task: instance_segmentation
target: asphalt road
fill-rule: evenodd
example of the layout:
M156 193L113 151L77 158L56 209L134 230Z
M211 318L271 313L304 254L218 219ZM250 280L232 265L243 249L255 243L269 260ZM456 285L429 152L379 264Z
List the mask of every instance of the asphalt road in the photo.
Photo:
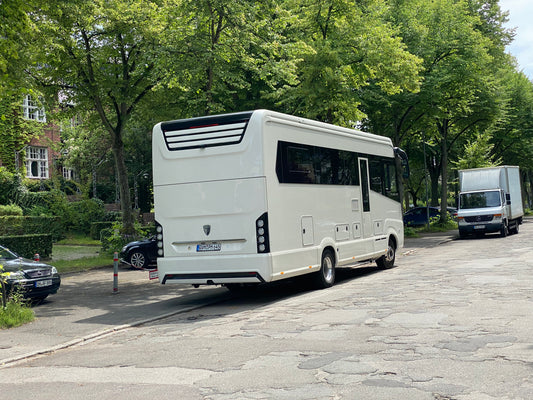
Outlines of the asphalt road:
M119 294L112 293L112 270L98 270L90 273L65 277L61 291L36 309L37 319L34 323L8 331L0 331L0 378L3 399L30 398L144 399L149 397L176 399L481 399L533 399L533 348L531 336L533 329L533 222L525 221L519 234L504 238L493 236L481 239L455 240L449 234L433 235L408 240L393 270L379 271L372 267L339 271L337 286L316 292L300 281L283 282L242 297L234 297L222 288L183 288L161 285L148 279L147 273L122 269L119 274Z

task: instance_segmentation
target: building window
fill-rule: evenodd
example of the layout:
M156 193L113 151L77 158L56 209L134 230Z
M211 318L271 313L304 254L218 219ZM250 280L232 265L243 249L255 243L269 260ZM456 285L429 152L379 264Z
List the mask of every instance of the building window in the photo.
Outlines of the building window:
M45 113L44 108L38 106L38 104L34 101L30 95L25 95L23 102L23 114L25 119L31 120L35 120L41 122L46 122L46 117Z
M28 146L26 152L26 176L29 178L33 178L48 179L49 175L48 166L48 149L43 147Z
M63 178L67 180L74 180L75 178L75 173L73 169L72 168L62 167L62 170Z

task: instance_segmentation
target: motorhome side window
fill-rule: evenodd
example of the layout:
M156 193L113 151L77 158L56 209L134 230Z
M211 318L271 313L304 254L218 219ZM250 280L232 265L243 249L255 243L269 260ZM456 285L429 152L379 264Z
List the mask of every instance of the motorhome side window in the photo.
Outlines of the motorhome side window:
M369 156L370 174L371 179L370 182L371 190L384 195L394 200L399 201L399 195L396 176L396 169L394 160L381 157L375 157Z
M321 147L278 141L276 172L280 183L322 184L329 185L359 185L359 179L357 165L357 157L356 153L340 150Z

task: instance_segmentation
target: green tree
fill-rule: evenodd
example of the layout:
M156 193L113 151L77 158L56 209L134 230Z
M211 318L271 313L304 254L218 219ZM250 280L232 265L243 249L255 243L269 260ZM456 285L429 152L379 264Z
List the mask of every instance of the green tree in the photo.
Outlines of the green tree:
M291 12L299 18L294 22L295 32L291 33L298 36L313 50L303 54L299 65L298 80L292 84L288 83L276 93L280 106L292 113L327 122L351 126L365 115L360 110L360 89L372 83L388 94L417 90L419 82L420 59L407 51L395 27L385 21L387 6L384 0L369 0L358 2L343 0L299 0L287 3L292 5Z
M4 97L8 93L19 92L19 87L26 87L20 83L24 81L24 70L28 62L30 52L27 51L31 47L28 40L29 34L32 29L32 25L27 13L31 8L28 1L23 0L1 0L0 6L0 98Z
M473 139L469 140L464 147L464 151L457 161L452 163L458 170L463 169L480 168L501 165L501 160L494 160L492 153L494 145L490 143L491 136L486 133L478 133Z
M166 74L155 62L161 57L168 56L162 42L173 19L169 12L181 6L180 1L122 0L106 1L52 0L40 3L29 13L36 28L36 34L33 39L38 63L29 70L30 74L51 99L58 96L62 103L69 103L77 110L84 111L95 110L109 138L117 172L125 232L133 231L133 215L124 148L124 130L136 107L146 99L148 93L157 89Z
M457 147L475 133L488 128L499 116L498 82L494 77L498 70L507 60L503 53L504 45L509 37L501 25L505 15L498 14L497 4L489 2L458 0L437 0L430 2L419 0L392 0L389 20L400 27L400 34L410 51L423 59L422 84L418 93L402 93L387 95L374 86L364 93L366 111L369 116L367 123L372 131L389 135L397 145L416 144L422 145L422 141L435 144L429 148L427 167L431 178L432 204L441 204L441 215L445 217L448 193L449 157L457 151ZM440 194L438 189L440 180L442 184ZM493 18L497 14L500 18Z

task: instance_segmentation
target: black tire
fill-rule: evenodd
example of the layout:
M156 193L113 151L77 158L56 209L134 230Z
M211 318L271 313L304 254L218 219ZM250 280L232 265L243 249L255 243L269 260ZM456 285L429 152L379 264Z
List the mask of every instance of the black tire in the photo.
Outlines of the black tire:
M393 267L395 262L396 248L395 242L390 238L389 239L388 246L386 254L377 259L376 262L378 268L383 269L388 269Z
M147 266L147 261L148 261L144 252L138 250L134 250L136 251L132 252L129 258L129 262L132 267L139 269L145 268L146 264Z
M319 289L327 288L333 286L335 279L335 258L333 252L330 250L325 250L322 255L321 266L320 271L313 273L314 282L315 286Z
M500 236L503 237L507 237L509 233L508 225L506 221L504 221L500 230Z
M462 240L463 239L467 238L468 234L463 230L459 230L459 236Z

